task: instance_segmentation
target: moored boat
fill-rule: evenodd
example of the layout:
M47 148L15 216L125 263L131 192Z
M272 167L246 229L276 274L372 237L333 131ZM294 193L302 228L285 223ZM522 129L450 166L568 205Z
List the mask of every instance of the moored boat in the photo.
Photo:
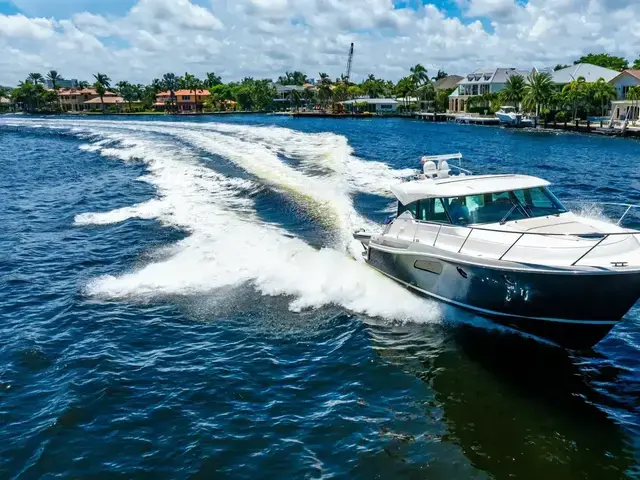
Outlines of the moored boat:
M356 233L355 237L365 245L364 258L369 265L419 294L434 298L494 319L512 327L541 336L568 348L589 347L601 340L640 298L640 232L620 227L622 218L615 224L583 217L570 212L548 189L549 181L527 175L471 175L458 167L449 167L449 160L462 158L458 155L424 157L423 173L419 178L393 186L392 190L398 200L397 215L380 234ZM453 176L453 170L463 171Z

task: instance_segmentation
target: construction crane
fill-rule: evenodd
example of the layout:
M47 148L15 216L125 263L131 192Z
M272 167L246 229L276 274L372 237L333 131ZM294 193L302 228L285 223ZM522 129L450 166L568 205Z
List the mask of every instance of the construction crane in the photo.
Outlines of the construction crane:
M347 62L346 73L344 80L348 84L349 80L351 72L352 62L354 50L354 43L351 43Z

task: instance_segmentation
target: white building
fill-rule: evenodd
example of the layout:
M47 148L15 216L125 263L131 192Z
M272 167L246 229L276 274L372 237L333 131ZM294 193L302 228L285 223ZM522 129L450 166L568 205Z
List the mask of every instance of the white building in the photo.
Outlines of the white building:
M357 99L345 101L340 103L345 106L345 110L348 112L354 112L358 110L363 111L367 111L373 113L378 113L382 114L387 113L393 113L397 111L397 107L401 103L396 100L389 98L357 98ZM364 107L360 107L361 104Z
M640 85L640 70L636 70L628 69L621 72L608 82L615 87L617 92L617 100L626 100L629 89L631 87Z
M640 106L637 101L633 102L627 99L628 92L631 87L640 86L640 70L627 69L621 72L608 83L614 86L617 92L617 99L611 102L611 110L612 118L616 120L623 120L636 121L640 119Z
M530 73L530 71L513 68L495 68L491 69L481 69L474 71L458 82L456 89L449 95L449 112L463 112L467 111L469 98L490 93L496 93L502 90L510 77L518 75L526 78Z

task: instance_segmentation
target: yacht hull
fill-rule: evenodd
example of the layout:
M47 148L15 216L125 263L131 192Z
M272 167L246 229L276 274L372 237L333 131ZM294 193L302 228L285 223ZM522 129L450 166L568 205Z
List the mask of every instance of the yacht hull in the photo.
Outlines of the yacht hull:
M599 342L631 308L640 296L640 272L616 272L608 271L583 273L575 271L540 272L528 270L511 270L466 263L434 255L404 251L393 252L370 243L367 255L369 265L411 289L419 294L435 298L490 318L500 323L550 340L562 346L574 349L590 347Z

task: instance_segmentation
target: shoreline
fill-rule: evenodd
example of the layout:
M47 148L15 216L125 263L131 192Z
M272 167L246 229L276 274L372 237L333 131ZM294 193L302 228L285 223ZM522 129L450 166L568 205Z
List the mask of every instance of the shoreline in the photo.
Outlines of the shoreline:
M504 127L494 117L474 116L465 116L448 113L435 113L419 112L407 114L399 113L391 114L349 113L311 112L283 112L261 111L220 111L218 112L206 112L171 114L164 112L121 112L117 113L109 112L65 112L61 113L45 112L32 113L22 112L2 112L0 116L10 115L80 117L148 116L165 116L173 118L209 116L242 115L254 115L287 116L293 118L323 118L346 119L381 119L400 118L429 123L449 123L503 128L507 130L540 131L550 132L557 131L562 131L592 135L622 138L640 138L640 129L628 129L624 131L617 129L610 129L599 123L581 122L541 122L534 127Z

